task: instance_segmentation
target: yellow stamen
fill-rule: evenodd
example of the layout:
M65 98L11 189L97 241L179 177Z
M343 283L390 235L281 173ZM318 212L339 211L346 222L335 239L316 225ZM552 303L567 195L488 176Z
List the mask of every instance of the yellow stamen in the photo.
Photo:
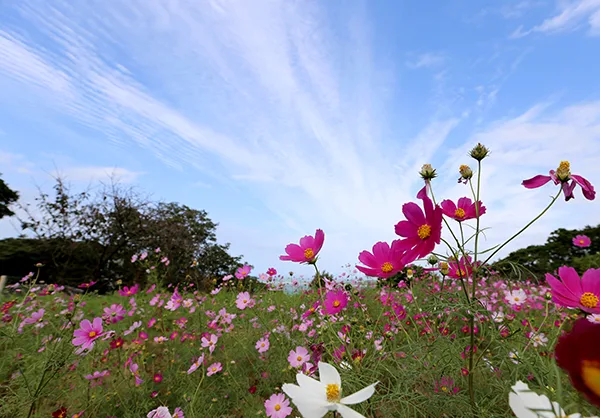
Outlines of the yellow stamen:
M431 228L429 225L425 224L419 227L417 233L420 239L424 240L424 239L428 238L431 234Z
M277 403L274 407L275 412L276 411L279 411L281 408L282 407L278 404Z
M457 208L455 211L455 217L459 218L463 218L465 217L465 213L464 209L460 208Z
M393 266L391 263L387 262L385 262L381 267L382 272L384 273L388 273L392 271L393 270Z
M582 378L587 387L595 394L600 397L600 362L596 361L588 360L583 360L581 368L581 372Z
M96 336L98 334L94 331L92 331L87 335L91 338L92 338Z
M326 393L327 401L332 402L337 402L340 400L341 396L341 390L340 385L336 384L328 384L326 387Z
M335 300L333 303L334 308L335 307L339 307L341 303L339 300Z
M302 360L302 356L297 356L297 361L301 361Z
M314 258L314 252L312 248L308 248L304 250L304 255L307 260L312 260L310 259Z
M584 240L579 240L579 243L583 245L584 244Z
M587 292L583 293L580 299L580 303L585 307L590 308L596 308L598 304L599 300L599 298L594 294L590 292Z
M570 163L567 161L561 161L556 171L556 176L562 181L567 181L570 177Z

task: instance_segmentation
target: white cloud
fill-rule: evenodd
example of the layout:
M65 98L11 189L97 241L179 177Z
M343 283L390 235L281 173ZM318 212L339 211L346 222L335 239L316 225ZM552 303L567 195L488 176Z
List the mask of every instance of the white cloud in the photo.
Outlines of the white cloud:
M557 14L550 18L546 19L540 24L528 30L524 30L522 26L517 29L511 34L511 38L518 38L526 36L534 32L545 33L553 33L577 29L584 25L589 26L589 35L600 35L600 0L575 0L573 1L563 1L559 2L559 9Z
M446 62L446 57L442 54L438 53L428 52L419 55L413 60L407 62L406 65L410 68L414 69L438 67Z
M116 167L83 166L85 167L69 167L56 170L51 174L55 177L60 177L67 181L82 183L91 183L113 181L116 183L125 184L135 182L142 173L138 172L134 172L124 168Z

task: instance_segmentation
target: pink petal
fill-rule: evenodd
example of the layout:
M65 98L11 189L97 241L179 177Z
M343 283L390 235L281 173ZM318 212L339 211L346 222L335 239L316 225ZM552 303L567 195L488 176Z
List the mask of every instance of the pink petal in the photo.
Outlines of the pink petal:
M88 333L91 331L92 331L92 325L90 321L86 319L80 322L80 328Z
M377 261L373 255L369 252L365 250L360 253L358 258L360 262L367 266L372 267L378 266L377 265Z
M395 225L395 233L400 236L411 238L417 236L417 231L418 227L408 221L400 221L399 223Z
M546 274L546 279L547 283L551 286L553 298L554 301L563 305L564 306L573 307L578 305L581 293L575 294L560 281L550 274Z
M538 188L544 185L550 181L552 177L548 176L542 175L538 175L530 179L524 180L522 183L523 186L529 189Z
M299 242L300 246L303 250L309 248L314 248L314 241L315 241L314 237L310 236L307 235L307 236L302 237Z
M449 217L454 217L457 208L454 202L450 200L446 199L441 202L440 205L444 214Z
M378 264L381 264L389 260L390 248L388 243L384 242L377 242L373 247L373 255L376 260L377 260Z
M583 293L581 280L578 274L575 269L571 267L564 266L558 268L558 273L561 280L568 289L578 298Z
M586 199L590 200L594 200L596 194L593 185L586 179L578 175L576 175L572 174L571 177L575 183L577 183L582 189L583 194Z
M410 202L403 205L402 211L407 220L411 223L417 226L420 226L426 223L426 219L424 214L421 208L414 202Z
M600 297L600 269L595 269L591 268L584 272L581 280L582 284L582 292L590 292Z
M315 254L319 252L322 248L324 241L324 233L321 229L317 229L315 235L313 252L314 250Z

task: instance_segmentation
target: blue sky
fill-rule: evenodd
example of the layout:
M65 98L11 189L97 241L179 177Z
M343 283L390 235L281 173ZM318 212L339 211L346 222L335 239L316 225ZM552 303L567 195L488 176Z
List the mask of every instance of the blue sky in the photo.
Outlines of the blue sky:
M495 245L536 215L548 201L551 187L532 191L520 187L521 180L556 167L561 159L571 160L572 170L599 184L598 160L600 156L600 0L486 2L459 0L448 2L370 1L203 0L60 1L6 0L0 3L0 169L5 180L31 202L39 184L43 189L53 184L50 177L57 169L78 188L113 174L159 199L181 202L206 211L219 224L218 237L262 271L271 266L285 272L310 273L310 269L277 261L286 244L322 228L326 234L321 267L336 272L376 242L395 239L393 225L402 219L401 205L413 199L422 183L417 173L424 162L433 164L441 175L434 183L437 198L458 198L468 191L456 183L458 165L472 162L465 153L480 140L494 153L484 164L482 198L489 211L482 220L488 228L485 245ZM560 201L553 210L507 249L541 242L557 227L575 228L598 223L598 203L585 201L579 192L573 202ZM0 236L17 235L15 220L0 221Z

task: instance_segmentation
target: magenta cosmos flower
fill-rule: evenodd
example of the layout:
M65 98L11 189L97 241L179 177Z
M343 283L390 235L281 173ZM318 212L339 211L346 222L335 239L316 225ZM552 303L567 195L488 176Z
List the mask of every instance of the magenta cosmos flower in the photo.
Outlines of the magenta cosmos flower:
M472 272L472 261L471 257L467 255L467 259L463 256L459 261L453 260L449 261L448 276L456 279L463 278L467 278L471 276Z
M109 307L104 308L104 316L106 320L113 324L118 322L124 319L125 314L127 313L123 306L119 304L113 304Z
M139 289L139 285L138 284L134 284L136 285L130 287L126 286L123 287L123 289L119 289L118 292L121 296L131 296L136 295Z
M479 210L479 216L480 216L486 213L486 209L479 200L478 205L467 197L461 197L456 204L450 200L443 200L440 205L444 215L460 222L471 219L477 219L477 210Z
M378 242L373 246L372 253L367 251L362 251L357 259L367 267L356 265L356 268L368 276L373 277L388 278L400 271L406 266L403 260L405 252L401 247L401 240L394 240L391 246L385 242Z
M289 406L290 402L283 393L278 394L274 394L268 399L264 403L266 411L266 416L270 418L285 418L289 416L292 412L292 408Z
M580 247L583 248L589 247L591 244L591 239L588 237L584 235L576 235L578 236L574 237L572 241L574 246Z
M96 316L91 323L88 319L81 321L80 328L74 331L74 338L72 341L73 345L77 346L81 346L81 350L90 349L93 347L96 340L103 335L102 332L103 332L102 319Z
M552 299L557 305L574 308L578 308L588 313L596 314L600 314L600 269L590 269L585 272L581 279L574 268L563 266L558 269L559 280L550 274L546 274L546 280L551 287Z
M301 238L299 244L290 244L286 246L285 251L288 254L280 256L280 260L285 261L290 261L302 263L312 263L316 262L316 258L324 243L324 233L321 229L317 229L314 237L312 236L305 236Z
M522 185L527 188L531 189L540 187L552 180L555 185L561 185L566 201L574 198L573 191L577 184L581 187L584 197L589 200L594 200L596 195L593 185L586 179L578 175L571 174L570 169L570 163L567 161L562 161L556 171L550 169L549 176L541 175L534 176L533 178L523 181Z
M432 201L427 195L425 186L416 196L423 200L424 212L416 203L410 202L403 205L402 210L406 220L401 221L395 225L395 231L397 235L406 238L401 241L400 248L407 250L405 262L409 263L417 259L425 256L432 252L436 244L439 244L441 239L442 217L442 209L438 206L434 206Z
M330 290L325 296L325 310L328 315L334 315L338 313L347 306L348 301L348 297L344 290Z

